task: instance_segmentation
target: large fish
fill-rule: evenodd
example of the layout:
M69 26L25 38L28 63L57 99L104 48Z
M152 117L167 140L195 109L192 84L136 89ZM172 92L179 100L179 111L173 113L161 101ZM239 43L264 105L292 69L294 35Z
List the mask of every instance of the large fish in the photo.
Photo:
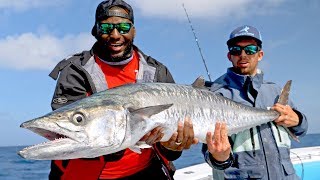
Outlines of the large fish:
M228 132L231 135L276 119L280 114L275 111L255 108L243 105L230 100L205 89L198 87L203 85L203 80L198 79L192 86L166 83L151 83L131 84L122 86L97 93L51 112L41 117L22 123L21 127L28 129L50 140L48 142L25 148L17 153L25 159L48 160L66 159L83 158L91 158L116 152L124 149L129 148L136 152L146 145L139 141L144 135L156 127L161 126L165 128L164 136L160 141L167 141L177 129L178 121L183 120L187 115L191 118L193 125L195 137L199 139L199 142L206 143L206 133L214 130L215 122L223 120L227 124Z

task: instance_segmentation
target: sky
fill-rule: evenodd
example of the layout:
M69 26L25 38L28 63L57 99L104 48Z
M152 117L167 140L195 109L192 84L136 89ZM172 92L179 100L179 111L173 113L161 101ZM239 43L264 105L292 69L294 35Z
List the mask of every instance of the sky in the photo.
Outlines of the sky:
M320 37L320 0L266 0L262 1L250 0L230 0L226 1L218 0L128 0L134 10L137 35L134 42L142 51L160 61L169 68L176 82L180 84L190 84L199 76L208 77L198 48L189 23L182 5L186 8L194 29L211 77L213 80L222 75L231 64L226 57L227 51L226 42L231 31L237 27L245 24L255 26L261 31L263 42L264 57L258 67L264 72L266 80L274 82L281 86L288 80L293 80L290 96L299 110L307 115L309 123L309 133L320 133L320 110L318 93L320 88L320 77L317 73L320 63L318 52ZM52 79L48 75L57 63L66 57L81 51L90 49L95 40L90 33L94 22L95 7L102 1L94 0L52 0L48 1L38 0L0 0L0 93L1 97L0 106L0 146L26 145L39 143L45 140L28 130L19 127L21 123L45 114L51 111L50 103L56 82Z

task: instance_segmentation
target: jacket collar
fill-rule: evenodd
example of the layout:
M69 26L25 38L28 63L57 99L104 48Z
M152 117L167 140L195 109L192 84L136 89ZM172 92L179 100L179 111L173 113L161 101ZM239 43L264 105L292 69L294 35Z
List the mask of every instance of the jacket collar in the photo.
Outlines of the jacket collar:
M233 68L228 68L227 71L226 75L224 79L226 80L224 81L225 85L229 84L231 87L236 88L242 88L244 84L248 78L251 78L253 86L255 89L259 89L260 88L262 83L263 83L263 73L259 68L256 75L255 76L241 75L236 73L231 69Z

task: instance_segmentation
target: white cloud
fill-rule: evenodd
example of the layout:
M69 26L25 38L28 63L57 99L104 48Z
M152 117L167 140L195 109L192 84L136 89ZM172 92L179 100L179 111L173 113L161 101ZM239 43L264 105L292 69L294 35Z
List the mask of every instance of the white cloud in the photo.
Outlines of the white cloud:
M0 66L7 68L23 70L28 69L52 69L56 64L58 62L67 56L81 51L90 49L94 41L94 39L91 34L68 35L60 39L51 35L43 34L45 35L38 35L31 33L25 33L18 36L8 36L4 39L0 39Z
M25 10L33 8L45 7L52 6L59 6L67 2L65 1L67 0L0 0L0 9L6 9L21 10Z
M155 17L159 17L173 19L185 19L186 17L182 4L183 4L187 10L188 14L194 18L213 18L218 19L224 17L228 17L232 16L236 18L242 17L254 13L270 12L275 7L276 7L286 0L265 0L261 1L253 0L229 0L227 1L217 0L160 0L156 1L152 0L141 0L137 1L129 0L129 2L133 5L135 9L139 9L144 16Z

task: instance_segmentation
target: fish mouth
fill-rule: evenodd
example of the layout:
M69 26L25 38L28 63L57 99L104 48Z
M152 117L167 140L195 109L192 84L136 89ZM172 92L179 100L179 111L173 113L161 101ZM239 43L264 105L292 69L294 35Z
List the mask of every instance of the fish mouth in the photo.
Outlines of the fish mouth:
M51 141L46 142L26 147L19 151L18 153L22 158L36 160L55 160L72 159L72 157L68 158L63 157L73 153L75 148L76 149L81 148L77 142L69 138L59 138Z
M79 148L85 146L83 140L84 140L82 134L79 132L72 132L69 130L61 128L58 124L49 122L39 118L39 119L32 120L21 124L20 127L27 129L49 140L49 141L38 144L32 145L25 148L18 152L20 156L26 159L45 160L58 159L63 158L58 155L63 154L70 154L74 151L75 147Z
M53 141L57 139L70 139L74 141L78 141L77 140L69 135L68 131L62 131L61 132L61 128L58 128L57 129L57 124L55 124L55 123L51 125L45 126L41 124L35 124L36 120L32 120L21 124L20 127L23 128L27 129L47 139L51 141ZM58 131L60 129L59 133ZM56 128L56 132L55 130Z
M35 127L29 127L26 129L28 129L41 136L49 140L45 142L29 146L26 147L18 152L19 153L17 154L26 159L41 160L45 160L64 159L58 155L62 154L70 154L74 151L75 147L79 148L83 146L80 142L69 136L65 134L62 134L51 131L46 129Z

